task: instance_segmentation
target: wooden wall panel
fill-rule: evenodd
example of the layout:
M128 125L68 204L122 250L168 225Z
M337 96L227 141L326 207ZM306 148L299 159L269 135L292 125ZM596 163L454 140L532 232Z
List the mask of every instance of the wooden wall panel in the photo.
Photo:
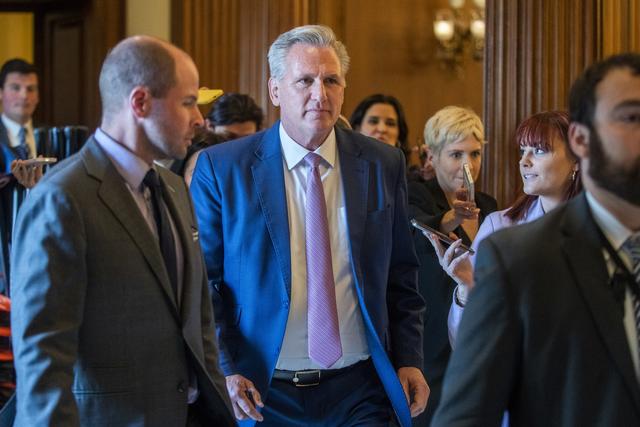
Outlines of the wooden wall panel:
M44 66L41 73L45 83L42 87L40 97L46 101L40 107L47 118L46 124L59 126L83 123L83 116L84 88L82 84L82 77L84 73L84 66L83 43L84 33L83 18L81 13L72 12L61 14L50 14L45 17L46 48Z
M601 2L601 43L603 56L607 56L612 54L630 51L640 52L640 0L607 0Z
M98 84L98 80L102 64L107 53L113 47L125 36L125 0L92 0L86 1L83 10L84 21L83 66L82 80L84 88L83 93L83 106L81 115L75 123L85 125L92 129L100 124L101 112L101 104Z
M554 109L566 109L568 92L571 83L584 68L598 58L600 49L597 42L599 1L595 0L568 0L560 3L555 0L488 0L487 5L487 34L485 77L485 121L488 139L492 144L486 155L483 175L489 192L495 195L501 206L507 206L511 202L521 186L521 179L518 170L518 151L512 140L517 124L524 118L536 112Z
M226 88L236 86L239 69L239 43L238 14L239 2L232 0L219 0L214 2L206 0L186 0L173 3L174 20L178 21L172 28L172 40L188 52L193 58L200 72L200 79L201 85L213 88Z

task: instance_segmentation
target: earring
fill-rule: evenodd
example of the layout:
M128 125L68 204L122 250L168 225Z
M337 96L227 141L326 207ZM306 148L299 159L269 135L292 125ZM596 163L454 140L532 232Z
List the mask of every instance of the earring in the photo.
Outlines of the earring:
M577 171L575 170L572 171L571 180L574 181L575 181L576 177L576 175Z

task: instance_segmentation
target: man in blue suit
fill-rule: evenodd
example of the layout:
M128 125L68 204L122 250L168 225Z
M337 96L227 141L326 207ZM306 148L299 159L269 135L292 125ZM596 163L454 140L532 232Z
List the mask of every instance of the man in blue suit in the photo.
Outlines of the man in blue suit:
M343 102L349 58L345 48L328 27L304 25L279 36L269 50L271 100L281 111L281 120L264 132L205 150L199 158L191 188L201 229L200 235L211 286L221 350L220 360L237 419L250 426L259 421L268 426L349 425L386 426L395 419L404 427L427 406L428 387L422 373L422 317L425 305L417 290L417 262L408 225L404 157L399 150L353 132L334 128Z

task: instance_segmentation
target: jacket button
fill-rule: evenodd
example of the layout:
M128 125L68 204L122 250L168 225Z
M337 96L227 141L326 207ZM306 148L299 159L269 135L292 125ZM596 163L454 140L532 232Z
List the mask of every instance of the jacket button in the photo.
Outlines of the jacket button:
M178 384L177 389L177 391L181 393L184 393L186 390L186 385L184 381L182 381Z

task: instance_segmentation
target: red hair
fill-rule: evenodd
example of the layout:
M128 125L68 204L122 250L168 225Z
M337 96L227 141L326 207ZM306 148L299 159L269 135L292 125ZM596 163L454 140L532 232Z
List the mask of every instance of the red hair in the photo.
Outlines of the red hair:
M556 137L560 138L564 144L568 156L577 162L578 160L570 149L568 140L569 116L566 111L547 111L532 115L521 122L518 127L515 133L514 140L518 147L524 146L538 148L548 151L553 151L553 142ZM518 221L522 219L533 203L537 200L538 196L529 195L522 193L504 215L513 221ZM576 173L564 193L563 200L569 200L579 193L582 189L580 174Z

